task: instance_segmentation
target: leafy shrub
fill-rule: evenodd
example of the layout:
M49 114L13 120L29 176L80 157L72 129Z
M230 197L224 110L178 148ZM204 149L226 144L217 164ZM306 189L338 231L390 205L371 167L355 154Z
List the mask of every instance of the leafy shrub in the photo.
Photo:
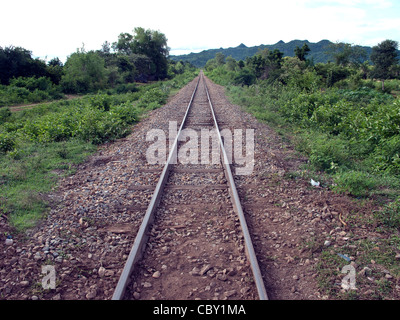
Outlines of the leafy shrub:
M0 108L0 125L6 122L11 118L12 114L9 108Z
M377 147L375 151L371 156L371 161L373 166L376 171L384 171L395 174L400 174L400 135L396 135L388 139L383 140Z
M398 199L391 203L385 206L385 207L382 211L376 212L375 211L375 215L381 223L387 227L396 229L400 228L400 198L398 198Z
M135 92L137 91L137 87L135 83L124 83L116 86L114 90L115 90L116 93L119 94L131 92Z
M249 86L255 83L256 79L256 77L250 70L246 69L243 69L239 71L239 72L235 77L233 81L233 84L238 85L244 85Z
M348 146L347 142L339 138L334 137L330 137L327 135L315 135L312 141L310 141L311 146L310 150L309 159L310 161L317 169L327 171L333 171L339 166L349 166L351 162L351 153Z
M98 94L94 96L91 96L89 99L90 106L104 111L109 111L110 109L111 102L111 98L109 95L103 94Z
M35 77L21 77L17 78L13 78L10 82L10 86L0 86L0 106L12 105L24 103L36 103L49 100L57 99L61 99L63 96L60 91L58 87L53 84L48 78L44 77L37 78Z
M0 132L0 152L5 153L14 149L16 145L16 138L15 134L11 133L5 133Z
M350 171L339 173L334 176L334 181L338 184L332 188L338 192L347 192L355 196L361 197L368 196L373 189L378 185L376 179L369 174L365 172L359 171Z
M139 108L150 109L161 106L161 105L165 104L166 101L169 93L164 91L159 88L153 88L145 92L139 100L137 105Z

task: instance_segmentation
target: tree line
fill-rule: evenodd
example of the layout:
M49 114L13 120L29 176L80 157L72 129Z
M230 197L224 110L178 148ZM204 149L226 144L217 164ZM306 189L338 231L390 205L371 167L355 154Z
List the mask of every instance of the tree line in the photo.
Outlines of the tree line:
M234 74L233 84L251 85L255 83L257 79L267 79L272 82L277 80L285 84L291 81L300 81L305 80L303 76L308 76L314 78L318 78L330 87L343 80L350 79L355 83L363 79L377 79L382 81L382 90L385 91L384 81L388 79L398 79L400 76L400 67L398 63L398 42L391 40L385 40L372 48L372 53L368 62L366 51L359 46L345 43L332 43L326 52L332 59L327 63L322 63L314 64L312 59L306 59L311 50L306 43L301 47L297 46L294 51L294 57L284 57L284 53L277 49L271 50L267 49L261 50L255 55L244 60L237 61L230 56L226 57L221 53L217 53L215 58L208 60L205 67L206 70L211 71L221 66L225 66L225 70L230 71L239 71Z
M116 41L112 43L105 41L100 49L87 51L84 45L69 56L64 64L56 57L47 63L40 59L32 57L32 52L24 48L11 46L4 48L0 47L0 85L5 86L15 85L17 78L19 87L28 87L27 82L31 83L30 87L37 91L43 87L31 79L35 79L42 83L47 82L47 87L56 86L60 92L67 94L77 94L93 92L111 88L121 92L132 90L136 82L145 82L166 79L183 72L188 64L168 60L169 50L166 37L162 32L136 27L132 33L121 33ZM33 81L37 84L32 86Z

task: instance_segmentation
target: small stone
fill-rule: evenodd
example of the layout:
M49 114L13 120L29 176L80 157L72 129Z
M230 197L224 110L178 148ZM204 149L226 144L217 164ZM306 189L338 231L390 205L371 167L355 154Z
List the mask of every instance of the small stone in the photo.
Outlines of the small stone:
M369 267L365 267L357 274L363 276L367 276L371 275L372 271Z
M22 287L26 287L29 286L29 281L21 281L20 284Z
M217 279L221 281L226 281L227 280L227 276L224 274L219 274L216 276L216 280Z
M396 260L400 260L400 253L396 254L395 258Z
M56 294L58 295L53 296L52 300L61 300L61 294Z
M292 279L293 278L295 280L299 280L299 276L297 275L293 275Z
M140 293L138 292L134 292L133 295L134 299L139 300L140 298Z
M199 276L200 274L200 269L196 267L195 267L188 273L194 276Z
M31 297L31 300L36 301L40 299L38 297L34 295L34 296Z
M200 271L200 274L203 275L204 275L212 268L210 264L208 264L204 266L203 267Z
M250 287L244 287L240 289L240 292L243 294L247 293L250 289Z
M96 289L92 289L86 294L86 298L89 299L94 299L97 295L97 291Z
M324 242L324 246L328 247L329 246L331 245L331 241L327 240Z
M151 276L154 278L158 278L162 275L161 274L159 271L155 271L157 272L153 272L155 273Z
M149 288L152 287L152 284L148 282L144 282L143 284L142 282L142 286L145 288Z
M170 248L167 246L165 246L161 248L161 250L164 254L168 254L170 252Z
M13 244L13 239L8 239L8 237L5 241L5 245L10 246Z
M232 277L236 275L237 274L236 270L230 270L227 274L227 275Z
M230 297L235 295L237 293L236 290L229 290L231 291L227 291L223 294L227 297Z
M101 277L104 277L106 270L104 267L100 267L98 271L98 275Z
M104 276L107 277L113 277L115 273L113 270L106 270Z

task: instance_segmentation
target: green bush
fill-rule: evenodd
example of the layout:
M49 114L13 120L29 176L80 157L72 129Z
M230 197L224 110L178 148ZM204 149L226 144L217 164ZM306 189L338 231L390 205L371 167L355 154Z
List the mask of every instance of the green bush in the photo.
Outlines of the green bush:
M4 108L0 108L0 125L1 125L6 122L10 120L12 116L12 114L9 108L8 108L2 107Z
M0 86L0 106L4 106L20 104L25 103L36 103L50 100L61 99L63 96L60 91L60 89L51 82L48 78L44 77L37 78L33 77L25 78L27 77L21 77L17 78L13 78L10 82L10 86Z
M0 132L0 152L4 153L14 150L14 149L16 145L16 138L15 134L11 133L5 133Z
M329 135L321 134L311 136L309 143L311 144L309 156L309 160L317 169L330 172L336 170L337 167L342 166L346 167L350 166L352 162L351 151L349 150L349 146L347 142L337 137L329 137Z
M382 224L389 228L393 228L396 229L400 228L400 198L398 198L398 199L385 206L385 207L382 211L376 212L375 211L375 215Z
M355 196L359 197L363 197L368 196L373 189L379 185L376 179L368 173L360 171L349 171L347 172L342 172L335 175L334 180L336 184L332 189L338 192L347 192Z
M94 96L91 96L89 99L90 106L101 110L104 111L109 111L112 102L112 98L108 95L104 94L98 94Z
M396 135L388 139L383 140L376 148L374 152L371 155L369 160L372 164L373 168L377 171L382 171L394 174L400 174L400 135Z

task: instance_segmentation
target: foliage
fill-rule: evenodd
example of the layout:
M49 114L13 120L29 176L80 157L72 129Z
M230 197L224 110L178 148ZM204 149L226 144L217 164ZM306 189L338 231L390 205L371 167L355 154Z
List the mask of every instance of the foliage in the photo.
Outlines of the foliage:
M341 43L332 43L328 46L327 53L329 55L334 59L336 65L343 66L347 66L351 64L357 66L361 64L367 60L367 51L360 46L355 46L351 44L347 43Z
M384 80L393 77L393 72L392 67L396 65L398 61L398 56L397 52L398 44L396 41L390 40L386 40L375 46L372 49L371 59L374 64L373 76L377 78L382 80L382 88L384 91Z
M307 44L308 43L304 43L302 47L301 48L297 46L296 47L294 51L295 55L300 61L304 61L306 60L306 56L311 50Z
M42 194L51 191L60 176L71 174L75 165L85 160L88 155L96 151L98 145L123 137L132 132L132 124L138 122L145 112L158 107L165 102L171 91L182 87L195 77L195 72L184 72L167 81L134 87L134 90L118 94L113 90L91 94L72 100L64 100L40 105L33 108L11 113L10 108L0 108L0 188L1 200L0 207L1 213L7 215L9 221L16 229L22 231L34 225L47 209L47 205Z
M86 93L104 89L107 83L105 64L104 59L99 56L96 52L92 51L86 52L84 48L83 48L69 56L64 67L64 74L61 80L61 85L65 93Z
M387 87L383 92L375 80L370 78L373 74L373 68L359 59L362 55L358 47L350 45L336 47L343 50L343 56L335 63L320 63L313 65L296 57L285 57L281 60L277 57L274 70L270 68L274 60L269 51L260 52L252 58L248 58L239 68L239 62L236 68L227 68L226 64L206 70L206 74L214 81L226 86L233 102L241 105L259 119L268 122L279 130L284 130L296 145L296 149L308 156L310 166L313 170L329 174L333 183L330 188L338 192L347 192L358 197L367 197L374 194L398 193L399 186L398 179L400 175L400 100L396 97L400 92L400 80L387 80Z
M204 68L207 62L215 57L216 53L221 52L225 57L232 56L237 61L244 60L248 57L251 57L255 55L260 51L267 49L271 51L277 49L283 53L285 57L295 57L295 51L296 47L302 48L305 44L309 47L310 51L306 58L312 63L326 63L333 59L327 53L329 45L334 44L327 40L323 40L316 43L309 42L309 41L294 40L286 43L281 41L271 45L261 45L252 47L248 47L241 43L238 47L227 48L211 49L202 51L197 53L192 53L183 55L171 56L171 59L178 61L183 61L188 62L199 68ZM368 58L372 49L369 47L359 47L366 52Z
M139 27L134 29L134 34L125 33L121 33L118 38L118 41L113 43L113 47L117 52L118 54L126 56L139 55L148 57L150 61L150 70L153 70L149 75L154 77L156 79L165 79L167 76L168 67L167 58L169 51L166 36L161 32Z
M48 76L45 63L39 59L32 59L32 52L20 47L15 47L11 46L4 48L0 47L0 84L4 85L8 85L12 78L25 77L43 77Z
M37 77L20 77L18 78L14 78L10 80L10 84L8 86L4 86L0 85L0 107L5 106L9 106L17 104L28 103L36 103L50 100L61 99L63 96L60 90L60 88L53 84L49 78L45 77L35 78Z

